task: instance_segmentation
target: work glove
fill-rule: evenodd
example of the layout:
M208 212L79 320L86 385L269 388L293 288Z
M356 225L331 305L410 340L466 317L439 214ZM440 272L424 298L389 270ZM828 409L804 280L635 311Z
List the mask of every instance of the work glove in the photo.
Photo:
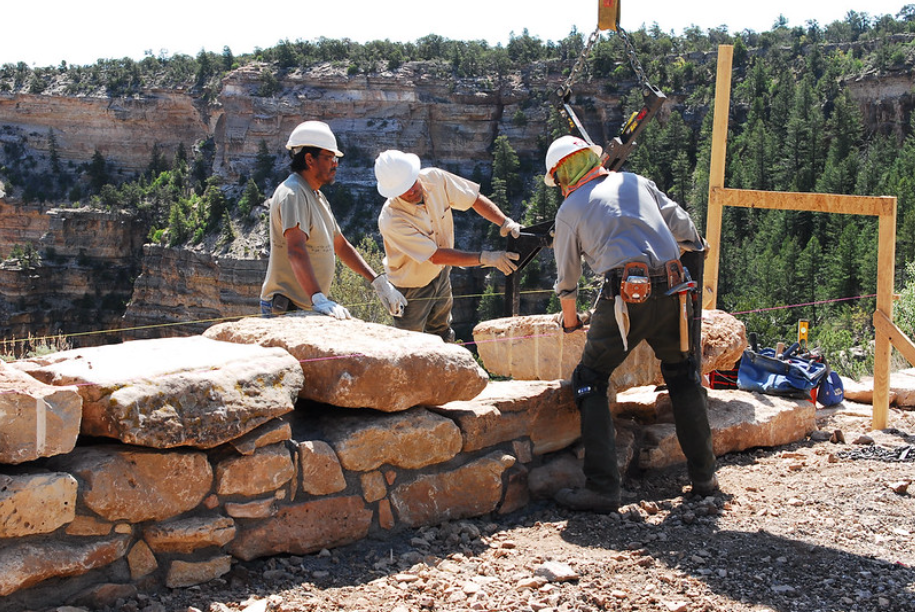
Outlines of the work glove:
M374 279L371 283L384 307L388 310L391 315L395 317L399 317L403 315L406 306L408 302L404 296L391 284L387 278L386 274L381 274Z
M514 272L518 268L515 262L521 257L518 253L503 251L483 251L480 255L480 262L483 267L495 267L507 276Z
M554 315L553 320L565 333L570 333L591 324L593 310L585 310L587 311L577 313L577 324L571 328L565 327L563 313L560 311Z
M502 225L500 227L500 236L505 237L509 234L511 234L513 238L518 238L522 229L520 224L514 221L510 218L506 218Z
M321 314L334 317L340 320L352 318L348 310L343 306L329 299L323 293L317 292L312 297L312 306L313 310Z

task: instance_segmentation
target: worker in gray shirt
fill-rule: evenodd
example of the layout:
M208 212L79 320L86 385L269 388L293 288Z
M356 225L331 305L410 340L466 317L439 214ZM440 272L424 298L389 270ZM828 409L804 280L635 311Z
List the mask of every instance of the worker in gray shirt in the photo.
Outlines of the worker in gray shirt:
M591 321L581 359L571 378L580 413L586 487L560 489L555 501L572 509L606 513L616 511L620 503L621 481L616 455L615 434L607 397L610 376L637 344L646 339L661 362L661 371L670 393L678 439L684 452L694 493L706 495L717 491L716 465L708 419L706 390L701 385L698 365L681 339L681 326L687 325L691 312L683 316L678 294L668 294L689 280L678 259L683 251L705 251L706 245L686 211L645 178L631 173L611 172L600 166L600 149L574 136L563 136L552 143L546 155L546 185L560 186L565 198L555 218L554 251L558 272L555 290L560 299L562 331L573 333L584 328L575 303L583 260L605 279Z

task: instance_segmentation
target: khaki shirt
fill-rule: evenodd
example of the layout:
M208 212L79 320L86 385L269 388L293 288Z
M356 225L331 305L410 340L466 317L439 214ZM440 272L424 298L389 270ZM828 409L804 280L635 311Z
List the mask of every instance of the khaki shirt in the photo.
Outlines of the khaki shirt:
M452 209L464 211L471 208L479 196L480 185L437 168L427 168L420 171L419 178L425 193L423 202L419 205L409 203L398 197L386 200L379 217L379 227L383 240L385 252L384 266L391 283L398 287L409 288L424 287L437 277L445 266L434 264L428 260L439 248L454 248L454 233Z
M261 300L270 300L277 293L284 295L301 308L311 309L311 296L306 294L296 278L287 253L286 230L298 226L307 236L306 248L320 289L325 295L329 294L335 271L334 237L341 233L327 200L320 191L312 190L310 186L300 175L292 173L275 191L269 202L270 214L270 240L271 246L267 271L261 293Z

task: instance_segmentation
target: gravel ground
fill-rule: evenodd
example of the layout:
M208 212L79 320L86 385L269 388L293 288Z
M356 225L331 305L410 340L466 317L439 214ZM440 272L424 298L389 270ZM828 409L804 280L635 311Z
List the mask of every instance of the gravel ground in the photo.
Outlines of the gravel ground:
M820 411L819 430L807 440L784 447L728 455L720 459L721 494L702 499L691 495L682 467L646 473L626 485L638 500L610 517L567 511L550 502L535 502L516 514L465 520L400 533L309 556L287 556L236 564L225 578L197 587L118 601L106 609L128 612L332 611L367 612L483 611L554 612L605 610L681 612L915 611L915 412L890 411L891 429L871 433L869 416Z

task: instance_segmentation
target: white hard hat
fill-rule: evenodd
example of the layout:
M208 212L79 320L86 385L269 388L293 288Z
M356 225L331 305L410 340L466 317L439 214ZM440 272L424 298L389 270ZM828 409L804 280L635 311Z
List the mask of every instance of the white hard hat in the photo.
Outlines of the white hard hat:
M320 148L333 153L337 157L342 157L343 153L337 149L337 141L329 126L325 122L311 120L303 122L296 126L289 137L286 146L287 149L292 150L307 146Z
M374 167L378 192L386 198L395 198L407 192L415 183L418 177L420 169L420 160L417 155L394 150L388 150L379 154L375 161Z
M602 148L597 145L593 145L580 138L570 135L566 135L555 140L550 146L546 155L546 173L544 177L545 184L549 186L556 186L555 180L552 175L558 167L566 158L575 153L582 150L589 149L595 153L599 158L602 153Z

